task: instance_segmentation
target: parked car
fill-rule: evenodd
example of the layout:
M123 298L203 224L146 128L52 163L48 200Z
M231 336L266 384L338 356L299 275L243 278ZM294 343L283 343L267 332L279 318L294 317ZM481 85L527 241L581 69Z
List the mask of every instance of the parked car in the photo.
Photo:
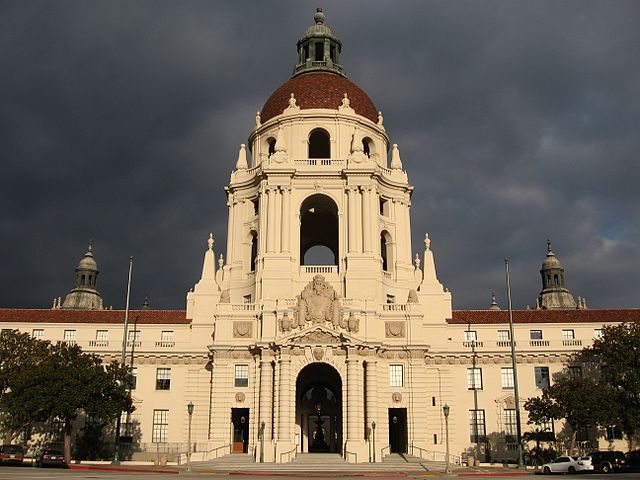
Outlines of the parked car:
M0 448L0 463L6 463L21 464L24 459L24 450L22 446L18 445L2 445Z
M640 472L640 450L636 450L634 451L628 452L625 454L625 458L627 465L627 470L634 472Z
M570 473L570 474L582 472L593 472L594 468L589 457L565 456L561 456L549 463L547 463L542 466L542 470L544 474L557 473Z
M62 452L58 450L47 449L47 450L42 451L36 460L36 466L41 467L54 467L54 466L66 468L67 466L64 460L64 456Z
M622 471L627 469L627 462L625 458L625 454L621 451L596 451L588 454L591 459L595 471L606 473L613 471Z

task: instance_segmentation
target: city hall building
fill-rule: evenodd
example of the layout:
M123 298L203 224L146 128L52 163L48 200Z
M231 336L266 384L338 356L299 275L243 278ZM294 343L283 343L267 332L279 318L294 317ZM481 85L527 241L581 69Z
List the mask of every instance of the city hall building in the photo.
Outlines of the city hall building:
M412 189L398 147L386 133L383 117L367 94L347 77L341 62L342 45L319 10L297 44L297 60L291 77L271 94L257 116L246 146L241 144L227 187L228 239L224 256L211 235L205 247L202 274L187 295L185 311L142 309L130 311L126 359L136 376L132 391L136 411L123 419L123 435L132 437L137 454L187 451L188 403L193 402L192 435L197 459L209 459L236 452L266 462L291 462L300 452L339 452L347 462L378 462L394 451L431 459L445 458L445 404L450 407L448 421L452 461L480 453L481 459L515 458L516 417L508 313L493 302L487 310L452 311L452 295L438 279L428 234L414 255L410 216ZM605 325L640 320L639 309L592 310L565 287L564 270L549 244L541 267L542 287L535 308L514 312L517 371L521 401L538 394L570 360L570 355L590 343ZM46 340L73 342L109 361L120 359L125 312L105 309L97 285L98 268L91 245L76 268L75 287L49 309L0 309L1 328L15 328ZM560 436L563 422L540 426ZM580 440L598 443L597 434L589 432ZM522 409L523 432L530 430Z

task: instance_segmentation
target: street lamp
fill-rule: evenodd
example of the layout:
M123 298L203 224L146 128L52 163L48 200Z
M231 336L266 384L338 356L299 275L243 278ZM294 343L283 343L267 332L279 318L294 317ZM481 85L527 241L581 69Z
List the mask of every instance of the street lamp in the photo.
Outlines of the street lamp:
M192 416L194 409L194 404L190 401L187 406L188 416L189 414L188 423L188 441L187 464L187 472L192 472L191 461L191 442L192 420Z
M373 449L373 463L377 462L376 461L375 439L375 433L376 425L375 421L373 422L372 423L372 431Z
M445 474L451 474L450 462L449 447L449 429L448 420L450 411L450 407L446 403L442 408L445 421L445 440L446 450L445 457L446 455Z

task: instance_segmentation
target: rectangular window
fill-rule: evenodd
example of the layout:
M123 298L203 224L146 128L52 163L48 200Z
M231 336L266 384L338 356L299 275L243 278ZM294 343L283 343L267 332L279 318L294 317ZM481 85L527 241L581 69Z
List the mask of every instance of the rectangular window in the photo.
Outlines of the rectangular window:
M601 328L597 328L599 329L594 329L594 339L601 339L603 336L603 329Z
M174 342L174 332L172 331L162 331L161 334L161 342Z
M152 440L153 443L166 443L167 439L168 427L168 414L169 410L154 410L153 413Z
M504 423L505 441L508 443L512 443L516 442L517 432L516 409L504 409Z
M252 298L251 294L248 294L243 296L243 303L246 304L251 304L252 302Z
M542 441L555 441L555 437L553 421L551 419L550 421L539 423L541 424L536 424L536 428L539 433L539 439Z
M573 329L563 329L562 332L562 339L565 340L574 340L575 338L575 334Z
M75 341L76 337L76 330L64 330L64 337L63 337L65 341Z
M96 341L108 341L108 330L97 330L96 333Z
M477 341L477 331L467 330L465 331L464 332L464 341L467 342Z
M132 417L131 413L122 412L121 417L121 421L120 432L121 436L126 437L133 436L133 424Z
M395 304L395 296L390 294L387 294L387 304Z
M170 386L171 380L170 381L171 372L171 368L157 368L156 375L156 390L170 390Z
M235 364L235 376L234 387L248 387L249 373L249 366L246 364Z
M141 332L138 330L129 330L127 333L127 341L130 342L139 342L141 337Z
M476 443L485 441L486 432L485 431L485 412L482 408L481 410L469 410L470 420L470 442Z
M533 340L542 340L543 338L542 330L530 330L530 339Z
M548 387L550 384L549 367L544 366L540 367L534 367L535 379L535 384L537 389L542 389Z
M508 330L498 330L498 341L509 341L510 339L510 331Z
M622 431L616 426L610 426L606 427L606 438L608 441L619 440L623 439Z
M38 339L40 339L44 337L44 329L33 329L32 332L32 337Z
M135 390L137 386L137 367L132 367L131 371L130 386L130 390Z
M579 366L569 366L568 369L569 377L574 379L581 378L582 376L582 367L578 365Z
M503 389L514 389L514 382L513 367L501 367L501 383Z
M482 390L483 386L482 385L482 368L467 368L468 390Z
M395 364L393 365L389 365L389 385L392 387L403 387L404 382L403 375L403 364Z

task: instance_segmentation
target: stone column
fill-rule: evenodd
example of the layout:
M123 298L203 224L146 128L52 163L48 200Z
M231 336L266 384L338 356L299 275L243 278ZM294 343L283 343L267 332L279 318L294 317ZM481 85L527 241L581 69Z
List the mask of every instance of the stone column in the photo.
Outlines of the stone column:
M229 233L234 232L234 206L233 193L229 193L227 202L228 210L228 224L227 253L227 258L226 260L228 264L232 264L235 259L234 254L233 245L234 247L234 235Z
M362 221L363 199L360 187L355 189L356 217L356 229L356 250L359 254L363 251L362 242L362 235L363 225Z
M275 199L274 226L273 224L275 239L275 245L274 250L277 252L281 252L282 228L282 192L280 188L274 189Z
M264 437L265 443L271 441L273 437L272 420L273 422L273 369L271 359L263 357L260 361L260 383L259 406L259 419L260 423L265 422Z
M377 426L376 430L381 426L378 418L377 385L377 360L373 359L374 360L367 360L365 364L366 398L367 411L366 412L366 418L367 428L370 429L373 421ZM371 436L368 440L377 447L384 446L384 441L378 437L374 443ZM380 460L380 455L376 451L375 456L376 460ZM377 432L371 432L377 434Z
M290 219L291 215L290 208L290 199L291 189L288 187L284 187L282 194L282 231L281 235L282 241L282 252L290 252L290 238L291 234L290 229Z
M356 240L356 207L355 191L353 188L349 187L347 191L348 199L348 252L352 253L356 252L357 245Z
M279 406L277 438L278 442L287 442L292 440L291 435L291 424L293 420L291 410L291 358L289 352L282 352L279 361L280 373L278 395Z
M275 191L271 186L267 190L267 219L266 223L267 239L267 253L273 253L275 250L275 231L276 227L275 218L275 203L276 205L275 196L276 198Z
M363 249L365 253L369 253L372 251L371 246L371 218L372 214L371 201L371 188L365 187L363 191L363 207L362 212L363 220L362 224L363 232Z
M363 440L363 434L364 414L362 392L362 374L361 363L358 358L346 358L347 368L347 442L358 442Z

